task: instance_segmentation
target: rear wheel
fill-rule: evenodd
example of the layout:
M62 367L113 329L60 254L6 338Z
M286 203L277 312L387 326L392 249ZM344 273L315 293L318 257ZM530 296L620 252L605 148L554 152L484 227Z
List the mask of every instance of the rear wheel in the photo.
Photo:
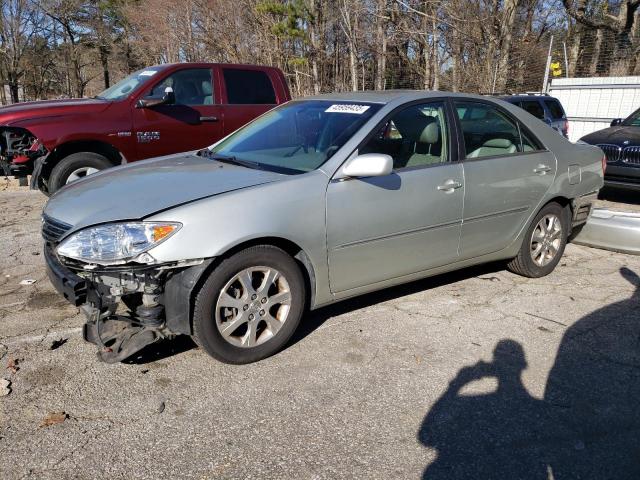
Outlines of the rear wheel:
M281 249L271 246L258 246L245 249L222 261L212 272L196 296L194 312L194 340L208 353L215 358L226 363L243 364L260 360L274 354L283 347L297 328L305 307L305 282L301 271L294 259Z
M51 172L48 183L48 192L51 194L66 185L99 171L114 166L105 156L92 152L78 152L65 157L56 164Z
M545 276L553 271L563 255L567 240L569 224L567 210L557 203L553 202L544 206L531 223L517 257L509 262L508 269L513 272L527 277L534 278Z

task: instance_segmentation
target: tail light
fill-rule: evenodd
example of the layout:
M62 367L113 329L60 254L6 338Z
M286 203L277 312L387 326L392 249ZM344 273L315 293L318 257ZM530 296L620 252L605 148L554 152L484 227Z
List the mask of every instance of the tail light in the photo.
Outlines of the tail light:
M602 167L603 175L605 174L607 165L607 159L606 155L607 154L603 155L601 162L602 162Z
M562 132L565 137L568 137L569 131L569 121L565 119L564 122L562 129Z

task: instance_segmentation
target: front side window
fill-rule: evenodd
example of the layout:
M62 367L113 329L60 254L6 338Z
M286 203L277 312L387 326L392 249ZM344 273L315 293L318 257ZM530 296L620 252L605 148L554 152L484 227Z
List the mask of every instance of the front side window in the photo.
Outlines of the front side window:
M196 69L186 69L175 72L158 83L151 89L146 98L162 98L167 87L172 88L176 99L175 104L179 105L200 106L213 104L213 89L211 73L211 69L201 68Z
M276 98L274 89L270 79L264 71L256 70L228 69L223 69L223 73L227 94L227 100L228 104L276 104Z
M459 116L464 139L466 158L472 158L507 155L513 155L518 153L539 150L536 142L527 136L522 137L519 125L494 106L482 103L466 102L456 102L456 106ZM460 107L464 107L466 113L460 117Z
M290 102L267 113L234 133L211 149L212 156L222 159L230 159L251 166L286 173L302 173L316 169L324 163L379 110L381 105L349 102L309 101Z
M536 100L531 101L521 101L521 108L528 112L537 118L544 120L545 116L544 114L544 110L541 104Z
M445 110L443 102L433 102L411 106L393 115L377 133L359 150L359 154L372 153L378 153L390 155L393 159L394 169L399 169L432 165L448 161L447 140L447 131L445 117Z

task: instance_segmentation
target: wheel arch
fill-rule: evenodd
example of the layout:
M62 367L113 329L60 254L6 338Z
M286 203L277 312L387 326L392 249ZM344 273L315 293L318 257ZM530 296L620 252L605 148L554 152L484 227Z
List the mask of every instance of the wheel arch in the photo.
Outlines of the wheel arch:
M99 154L105 157L115 166L120 165L124 158L121 152L115 147L109 143L100 140L90 139L85 140L72 140L56 146L51 152L43 165L40 175L41 179L48 180L52 170L59 161L72 154L82 152L90 152Z
M305 279L306 285L307 297L306 301L308 306L314 305L315 299L316 281L315 270L311 261L304 249L294 242L283 237L270 236L259 237L244 241L229 248L223 253L217 257L210 268L214 268L220 261L231 256L240 251L250 247L261 245L273 246L281 249L291 256L302 267L301 270Z
M571 221L573 214L573 207L571 199L563 196L555 196L540 206L540 207L536 212L533 218L546 206L551 203L556 203L563 207L567 213L568 217L567 219L569 228L568 234L572 233L571 232Z
M223 260L246 248L260 245L273 246L281 249L291 256L299 265L305 281L306 292L305 307L314 306L316 294L316 280L315 269L307 253L296 243L286 238L271 236L254 238L241 242L230 247L222 253L214 258L206 260L204 264L188 268L169 279L165 287L165 294L183 305L164 306L167 310L167 325L176 333L193 334L193 317L195 301L195 297L210 274Z

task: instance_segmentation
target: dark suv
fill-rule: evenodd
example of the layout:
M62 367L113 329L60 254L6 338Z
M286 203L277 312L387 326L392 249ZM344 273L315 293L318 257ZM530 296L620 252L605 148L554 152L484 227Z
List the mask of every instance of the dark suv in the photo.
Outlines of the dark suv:
M501 99L520 107L549 125L552 128L560 133L566 138L568 137L569 124L564 110L559 100L548 95L538 94L525 94L523 95L518 95L500 96Z
M609 187L616 187L628 189L640 189L640 108L625 119L614 119L609 128L603 129L584 136L581 141L600 147L605 153L607 160L607 167L605 175L605 185Z

